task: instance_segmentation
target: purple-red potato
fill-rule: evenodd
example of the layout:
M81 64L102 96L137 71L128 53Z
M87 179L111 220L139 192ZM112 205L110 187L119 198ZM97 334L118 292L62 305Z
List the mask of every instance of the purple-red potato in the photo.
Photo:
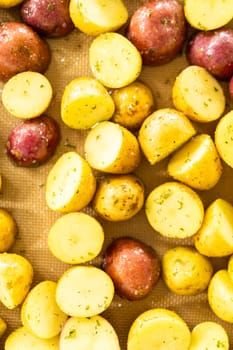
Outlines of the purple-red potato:
M222 80L229 79L233 74L233 29L220 29L213 31L199 32L193 36L189 42L187 50L187 55L189 62L193 65L198 65L203 67L208 70L211 74L217 78Z
M138 240L128 237L121 237L113 241L106 250L104 257L103 268L113 280L117 294L120 296L129 300L138 300L147 296L152 290L158 281L160 276L160 262L153 248Z
M27 24L33 27L39 33L51 38L60 37L67 35L74 29L74 25L70 17L69 10L69 0L25 0L21 7L21 16L23 21Z
M51 59L51 52L48 43L44 40L29 26L23 23L15 22L2 22L0 25L0 79L5 82L18 73L25 71L35 71L43 74L47 69Z
M177 54L181 51L186 35L186 23L182 6L175 0L153 0L145 3L138 8L131 17L127 31L127 37L137 48L142 55L143 63L147 65L161 65L167 63L176 57Z
M60 138L60 130L58 125L56 121L50 117L43 115L36 118L26 120L18 124L11 132L6 143L6 152L8 156L16 165L24 167L31 167L38 166L46 162L53 154L59 142Z
M233 74L229 82L229 93L230 97L232 100L233 102Z

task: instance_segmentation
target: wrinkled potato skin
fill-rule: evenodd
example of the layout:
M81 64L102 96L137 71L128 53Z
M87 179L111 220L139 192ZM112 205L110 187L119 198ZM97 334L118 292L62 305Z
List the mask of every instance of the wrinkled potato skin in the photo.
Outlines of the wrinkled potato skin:
M25 0L21 8L21 16L23 21L27 24L31 26L38 32L48 37L53 38L58 37L62 37L69 34L74 28L73 22L71 20L69 13L69 0Z
M25 24L17 22L2 22L0 25L0 79L5 82L18 73L25 71L35 71L43 74L47 69L49 65L51 57L50 49L46 41L40 38L39 36L32 28Z
M132 16L127 31L127 37L137 48L142 55L143 63L147 65L160 65L170 62L179 53L182 48L186 35L186 23L183 8L176 0L156 0L152 1L148 1L139 7Z
M104 258L103 269L107 272L114 282L117 294L123 298L130 300L138 300L147 296L155 286L159 279L160 275L160 263L156 253L153 248L138 240L128 237L120 237L111 243L106 250Z

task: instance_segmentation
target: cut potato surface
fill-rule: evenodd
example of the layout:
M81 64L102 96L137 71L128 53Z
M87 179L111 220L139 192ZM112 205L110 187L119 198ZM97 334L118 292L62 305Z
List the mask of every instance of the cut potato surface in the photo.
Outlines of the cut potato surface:
M196 189L201 190L208 190L216 185L221 176L222 172L222 168L221 161L215 146L214 142L210 136L206 134L201 134L196 136L189 141L174 154L171 158L168 164L168 172L174 179L182 182Z
M128 85L138 78L141 72L142 66L142 59L140 53L132 43L124 36L118 33L111 32L109 33L101 34L94 39L89 48L89 62L91 70L95 78L101 82L105 86L109 88L119 88Z
M92 168L103 172L117 174L126 174L132 172L139 165L141 157L140 152L139 144L135 135L125 128L115 123L109 121L105 121L98 124L89 131L84 144L85 156L86 159Z
M233 168L233 115L233 111L230 111L230 112L223 116L218 123L215 132L215 143L221 158L224 160L227 165Z
M0 253L2 253L8 251L15 241L15 240L17 229L16 223L14 219L11 214L4 209L0 209Z
M203 204L198 194L186 185L176 182L167 182L161 185L160 185L151 191L146 200L145 209L146 216L153 229L162 235L167 237L178 238L186 238L192 236L200 229L204 215L204 209Z
M232 0L204 0L206 1L198 0L184 0L184 8L185 16L187 20L191 25L193 27L197 29L206 31L216 29L221 27L228 23L233 17L233 4Z
M56 293L56 300L61 310L70 316L83 317L90 317L101 313L109 307L112 301L114 294L114 286L110 277L101 269L93 266L83 266L79 265L71 268L65 271L59 280Z
M60 336L59 349L62 350L72 350L76 349L95 350L120 350L120 347L118 337L114 329L110 323L106 319L98 315L96 316L86 318L72 317L68 320L64 326Z
M68 126L75 129L89 129L98 122L110 119L114 112L115 106L112 98L106 89L101 83L94 79L87 77L81 77L73 80L66 86L62 97L61 108L61 117L64 123Z
M0 337L2 337L5 332L7 328L7 325L5 321L0 317Z
M17 118L26 119L34 118L42 114L48 107L51 101L53 93L52 87L49 81L42 73L28 71L26 72L19 73L8 80L8 82L4 85L2 93L2 102L7 111Z
M172 311L167 309L152 309L143 313L137 317L131 326L128 336L127 350L156 350L189 350L190 339L191 338L190 331L186 323L179 315Z
M22 0L0 0L0 8L9 8L14 7L22 3L24 1Z
M171 108L164 108L156 111L146 118L141 127L139 131L138 139L143 152L150 164L154 164L160 161L166 157L177 149L183 144L191 138L196 133L195 129L187 117L183 113Z
M224 93L222 87L218 82L205 68L194 65L191 65L182 70L180 74L176 78L172 91L172 97L175 107L186 114L191 119L198 122L210 122L218 119L224 111L226 102Z
M101 251L104 240L104 232L102 227L98 221L93 217L84 213L79 212L77 213L69 213L57 219L50 229L48 237L48 246L53 255L62 261L71 264L80 264L94 259Z
M92 170L86 160L80 156L77 152L72 151L63 154L52 167L47 177L46 186L46 201L49 208L55 211L67 213L65 212L79 211L89 204L95 192L96 186L96 180Z
M83 0L70 0L70 15L73 22L76 27L81 31L87 34L92 35L98 35L107 32L116 31L127 22L128 16L128 11L122 0L91 0L87 1Z

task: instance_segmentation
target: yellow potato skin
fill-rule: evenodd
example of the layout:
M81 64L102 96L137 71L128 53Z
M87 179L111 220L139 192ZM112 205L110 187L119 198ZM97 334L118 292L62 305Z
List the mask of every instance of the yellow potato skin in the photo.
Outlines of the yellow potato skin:
M233 139L233 130L232 126L233 120L233 111L230 111L230 112L224 115L220 120L217 125L215 132L215 143L220 156L226 164L232 168L233 168L233 159L232 155Z
M0 253L2 253L8 251L14 243L15 241L15 237L17 232L17 228L16 223L14 219L10 213L4 209L0 209Z
M5 332L7 328L7 325L5 321L0 317L0 339L2 337Z
M0 3L0 8L11 8L16 6L22 3L24 1L22 0L1 0Z

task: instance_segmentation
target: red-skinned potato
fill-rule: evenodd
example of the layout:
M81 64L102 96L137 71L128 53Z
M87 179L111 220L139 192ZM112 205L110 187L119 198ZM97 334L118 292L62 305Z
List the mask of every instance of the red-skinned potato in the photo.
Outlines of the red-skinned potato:
M55 150L57 146L60 139L60 130L58 125L56 121L50 117L43 115L34 119L25 120L20 123L11 131L6 144L6 152L8 156L15 164L19 166L26 167L38 166L44 163L51 157Z
M142 55L143 63L147 65L160 65L170 62L181 51L186 35L186 23L182 6L175 0L153 0L145 3L138 8L131 17L127 31L127 37L137 48Z
M104 257L103 268L112 279L114 283L117 294L129 300L138 300L147 296L152 290L158 281L160 274L160 262L153 248L138 240L128 237L121 237L114 240L107 248Z
M23 21L27 24L31 26L38 32L48 37L53 38L58 37L62 37L69 34L74 28L74 26L69 13L69 0L25 0L21 7L21 16Z
M24 23L14 22L1 22L0 27L0 80L7 81L16 74L25 71L35 71L43 74L47 69L49 65L51 57L50 49L46 41L41 38L33 29Z
M229 93L230 97L232 100L233 102L233 76L232 76L229 82Z
M220 30L208 31L204 32L204 31L199 32L193 36L189 42L187 50L187 55L189 62L193 65L198 65L203 67L208 70L211 74L217 78L222 80L229 79L233 74L233 29L218 29Z

